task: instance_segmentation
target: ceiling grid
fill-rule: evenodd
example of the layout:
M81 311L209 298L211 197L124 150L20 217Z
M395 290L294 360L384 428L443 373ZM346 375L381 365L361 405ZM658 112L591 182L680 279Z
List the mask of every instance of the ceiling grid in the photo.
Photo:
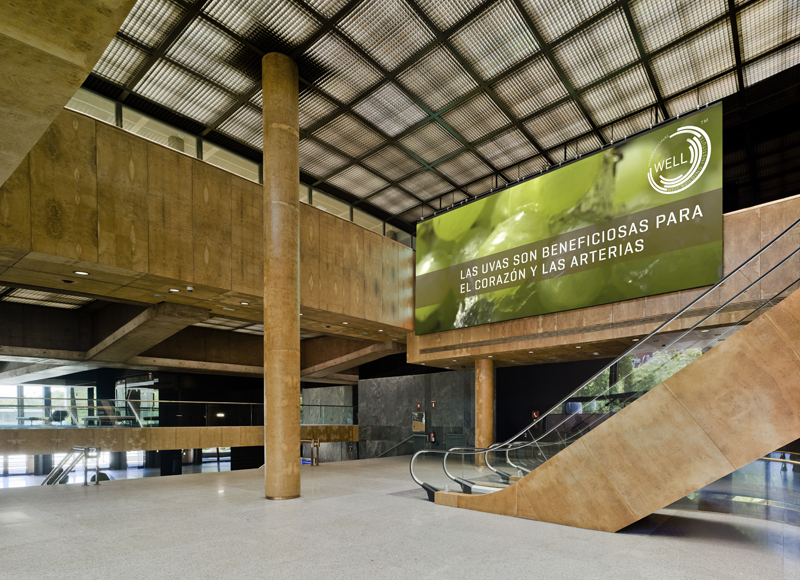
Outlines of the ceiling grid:
M284 52L298 63L300 78L301 173L307 181L376 214L407 223L638 132L659 122L730 94L800 62L800 10L797 3L774 0L593 0L573 4L560 0L249 0L139 0L92 73L108 96L122 102L146 103L147 112L168 121L182 118L205 139L232 144L236 152L258 160L262 141L260 61L266 52Z

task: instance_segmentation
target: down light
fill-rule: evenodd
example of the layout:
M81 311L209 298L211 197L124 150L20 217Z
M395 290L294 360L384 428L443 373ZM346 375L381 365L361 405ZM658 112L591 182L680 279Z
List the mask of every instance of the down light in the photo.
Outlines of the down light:
M221 309L228 311L235 311L235 309L233 308L228 307L224 307Z
M576 349L580 349L583 347L581 346L575 346Z
M249 306L249 303L247 302L240 302L240 305L247 306Z
M225 414L223 413L216 413L216 417L225 417Z
M350 323L346 322L341 323L344 325L348 325Z
M83 276L87 276L91 275L87 272L83 271L75 271L72 273Z
M493 355L488 355L488 358L493 358Z
M378 332L385 332L381 329L379 329Z
M529 354L533 354L534 351L528 351Z
M174 293L179 293L180 291L179 289L171 288L170 287L169 292Z
M640 340L638 339L632 339L633 342L637 342Z
M164 296L156 294L157 295L152 295L152 297L157 298L162 298L163 300Z
M702 333L706 333L710 331L707 329L699 331Z

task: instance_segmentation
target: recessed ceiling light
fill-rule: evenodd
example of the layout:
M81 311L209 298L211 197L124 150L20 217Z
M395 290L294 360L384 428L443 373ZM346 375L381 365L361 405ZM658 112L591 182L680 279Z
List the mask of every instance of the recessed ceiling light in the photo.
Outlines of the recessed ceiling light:
M157 295L153 295L154 298L164 298L164 296L156 294Z
M451 367L447 366L444 368L448 369Z
M240 302L240 304L244 306L248 306L250 304L247 302Z
M298 314L301 316L303 316L303 313Z
M529 354L533 354L534 351L528 351Z
M512 359L512 360L509 361L512 362L512 363L516 361Z
M640 340L638 339L632 339L633 342L637 342Z
M594 352L593 355L600 355L600 353L598 352Z
M378 332L385 332L381 329L379 329Z
M228 311L235 311L235 309L233 308L228 307L224 307L221 309Z
M362 335L368 335L368 332L362 332Z
M348 325L350 323L346 322L341 323L344 325Z
M555 357L547 357L551 360L555 360L557 358Z
M171 288L170 287L169 292L174 293L179 293L180 291L179 289Z
M701 333L705 333L709 332L709 329L703 329L705 330L700 330Z
M421 363L422 366L425 366L427 364L425 363Z
M83 276L88 276L89 274L88 272L82 271L75 271L72 273Z
M452 362L457 362L457 359L452 359Z
M493 355L488 355L488 358L493 358Z
M575 346L576 349L580 349L583 347L581 346Z

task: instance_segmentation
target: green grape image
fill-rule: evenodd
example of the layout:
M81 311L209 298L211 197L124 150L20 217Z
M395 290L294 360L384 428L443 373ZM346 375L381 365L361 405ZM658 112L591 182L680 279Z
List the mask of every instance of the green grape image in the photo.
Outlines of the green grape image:
M458 249L452 262L452 265L461 264L479 257L479 253L482 246L490 234L490 229L476 229L474 228L469 231L457 239L454 245Z
M521 246L531 241L548 237L549 231L547 223L537 211L534 206L529 205L520 208L517 214L498 225L488 236L477 253L476 258L481 258ZM519 286L493 291L483 296L488 300L495 301L516 292Z
M424 307L415 309L415 327L418 333L430 332L430 330L423 331L424 328L432 328L436 326L439 320L438 312L450 292L450 287L445 285L431 289L433 293L429 300L432 304ZM419 276L442 269L447 268L449 264L447 256L443 253L434 251L424 256L418 265L416 275Z
M714 284L722 277L722 242L714 242L663 254L632 260L614 265L612 269L612 283L623 299L629 299L649 295L671 292L681 288L691 288Z
M610 268L599 268L539 281L537 287L540 301L547 312L554 312L577 308L591 304L600 295L608 281Z
M439 216L433 220L435 234L439 239L447 241L452 241L468 231L479 217L483 208L482 202L474 202L464 206L456 211L452 211Z

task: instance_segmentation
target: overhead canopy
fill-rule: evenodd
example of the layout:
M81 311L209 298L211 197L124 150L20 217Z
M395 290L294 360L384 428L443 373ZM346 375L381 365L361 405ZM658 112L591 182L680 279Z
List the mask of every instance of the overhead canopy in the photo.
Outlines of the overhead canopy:
M410 223L439 209L585 153L747 87L800 61L800 7L785 0L660 0L571 2L564 0L305 0L140 0L95 68L89 84L107 95L257 159L262 145L260 58L272 50L290 55L299 65L301 178L314 185L328 184L358 206L375 208Z

